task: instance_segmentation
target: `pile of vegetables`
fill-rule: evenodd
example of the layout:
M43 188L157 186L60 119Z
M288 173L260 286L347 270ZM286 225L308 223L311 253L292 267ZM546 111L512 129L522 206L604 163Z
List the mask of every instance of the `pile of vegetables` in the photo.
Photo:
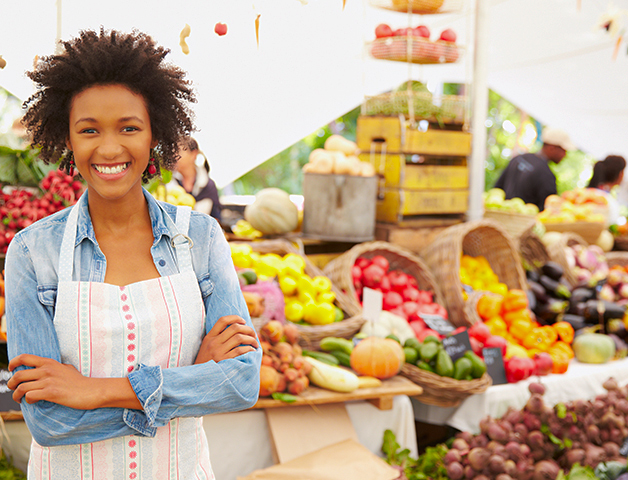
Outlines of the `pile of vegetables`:
M264 317L282 321L286 320L303 325L324 325L343 320L344 312L335 305L336 296L332 289L331 279L322 275L312 277L305 272L305 260L299 254L289 253L282 256L275 253L261 254L253 251L250 245L244 243L230 242L232 259L238 271L242 290L259 294L264 297L265 309Z
M542 398L546 388L540 383L529 383L529 390L531 395L525 407L519 410L512 407L499 419L487 417L480 422L480 433L476 435L466 432L459 432L451 444L451 449L442 457L450 480L473 479L484 480L493 478L531 480L551 480L579 465L595 468L604 462L619 461L625 463L619 451L628 433L627 421L628 409L628 389L618 387L617 382L611 378L604 383L607 393L588 401L578 400L566 404L560 403L552 407L545 404Z
M571 287L565 277L563 268L556 262L549 261L543 265L537 270L528 270L526 273L528 286L531 293L529 297L530 304L531 309L536 317L538 322L544 325L550 325L556 322L560 314L564 313L568 309L569 305L568 301L571 297Z
M467 286L476 291L486 291L501 295L505 295L508 291L508 286L500 281L498 277L494 272L487 259L483 256L474 257L463 254L460 261L460 279L462 284Z
M576 278L578 286L595 286L597 283L606 279L609 273L609 269L604 251L598 245L591 245L585 246L578 244L566 247L565 252L567 258L567 262Z
M357 300L362 304L363 288L367 287L382 292L383 296L383 310L402 318L418 333L426 330L427 326L423 320L422 315L435 315L447 319L448 313L445 307L435 302L433 292L420 289L416 279L411 275L399 269L391 269L389 260L383 255L376 255L370 258L358 257L351 269L352 278ZM423 335L437 334L431 330ZM402 342L406 340L400 338Z
M313 150L309 155L308 162L303 167L304 173L331 174L361 176L375 176L375 170L371 163L360 160L357 155L359 151L357 144L339 135L334 134L327 138L323 149L319 148Z
M575 334L573 327L568 322L557 322L552 325L542 325L538 323L529 308L528 296L521 290L512 289L504 296L489 294L484 295L478 300L477 311L482 321L474 324L469 330L470 340L473 351L481 357L483 347L501 347L504 357L507 381L514 383L534 375L545 375L551 373L563 373L567 371L570 359L574 357L574 353L570 346Z

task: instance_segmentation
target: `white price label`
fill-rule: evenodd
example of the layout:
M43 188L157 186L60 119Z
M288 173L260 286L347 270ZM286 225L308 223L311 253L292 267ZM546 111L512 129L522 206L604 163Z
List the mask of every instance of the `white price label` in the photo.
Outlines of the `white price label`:
M376 322L378 321L382 310L383 298L382 292L365 287L363 290L363 316L367 321Z

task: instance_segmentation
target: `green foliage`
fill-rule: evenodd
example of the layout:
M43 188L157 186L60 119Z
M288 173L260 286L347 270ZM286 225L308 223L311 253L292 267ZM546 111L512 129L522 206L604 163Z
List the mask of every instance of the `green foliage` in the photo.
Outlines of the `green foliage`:
M233 186L235 193L240 195L253 194L271 185L282 189L292 194L302 194L302 183L303 179L302 168L307 161L311 151L317 148L322 148L327 138L333 134L340 134L346 138L355 141L355 136L357 120L361 107L358 107L342 116L279 153L254 169L248 172L234 182Z
M13 465L5 455L4 450L0 455L0 480L26 480L26 475L20 470Z
M443 460L448 450L446 444L440 444L436 446L426 448L425 453L416 458L412 458L408 449L401 450L393 432L387 428L384 433L382 449L388 463L393 466L397 466L402 468L406 478L409 480L445 480L449 478Z

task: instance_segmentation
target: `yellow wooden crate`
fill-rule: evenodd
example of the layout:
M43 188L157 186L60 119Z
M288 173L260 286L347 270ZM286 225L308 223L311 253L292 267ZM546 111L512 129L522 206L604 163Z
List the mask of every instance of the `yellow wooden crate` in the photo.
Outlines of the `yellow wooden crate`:
M384 176L384 186L408 189L432 190L445 189L466 189L469 185L468 169L466 165L466 158L460 158L457 165L423 164L414 164L408 161L410 156L402 154L362 153L359 156L362 161L370 162L374 167L376 172Z
M412 127L403 118L380 116L359 116L357 122L356 141L362 153L378 152L449 156L469 156L471 152L471 134L467 132L431 128L426 131L422 131Z
M359 116L357 120L356 135L356 142L359 149L363 152L367 152L374 151L379 152L383 150L390 152L401 152L401 146L402 136L401 129L402 127L399 118L395 117L377 116Z
M402 151L406 153L412 153L430 155L467 156L471 154L471 134L459 131L433 130L428 130L424 132L408 128L405 130L405 141L402 146Z
M397 223L405 217L423 215L448 214L461 214L466 212L468 207L468 189L452 190L408 190L389 188L380 189L376 210L376 220L384 222Z

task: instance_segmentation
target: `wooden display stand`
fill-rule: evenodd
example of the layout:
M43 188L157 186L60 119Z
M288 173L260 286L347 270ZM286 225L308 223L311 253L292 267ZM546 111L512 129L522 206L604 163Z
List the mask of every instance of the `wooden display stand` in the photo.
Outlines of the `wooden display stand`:
M469 177L466 157L471 154L471 134L460 130L460 126L452 126L451 130L432 124L425 132L413 127L404 118L383 116L360 116L357 121L356 141L361 151L360 159L371 163L380 177L376 215L376 221L399 225L406 224L412 220L429 217L448 217L461 220L468 208Z

